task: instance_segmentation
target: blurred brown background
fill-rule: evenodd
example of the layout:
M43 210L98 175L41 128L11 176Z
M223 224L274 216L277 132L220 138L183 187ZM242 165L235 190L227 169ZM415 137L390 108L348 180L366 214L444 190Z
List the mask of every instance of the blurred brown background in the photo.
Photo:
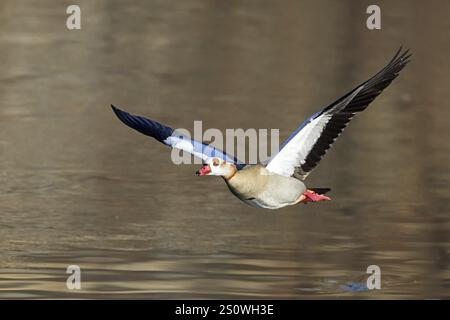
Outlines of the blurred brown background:
M63 1L3 0L0 7L0 298L72 297L95 298L449 298L449 115L450 82L449 1L376 1L382 12L382 30L372 32L366 28L366 9L373 1L142 1L96 0ZM108 107L112 103L175 127L192 128L193 120L203 120L203 128L279 128L283 140L307 117L374 74L386 64L401 44L413 52L412 62L392 85L362 114L358 115L306 182L313 187L332 187L331 202L288 208L273 212L249 208L232 196L220 178L198 178L194 174L199 165L173 166L168 148L121 125ZM365 283L367 265L378 264L382 272L382 290L357 292L346 289L353 284ZM66 290L66 266L76 264L82 268L82 291ZM82 12L82 30L69 31L66 27L66 6L78 3Z

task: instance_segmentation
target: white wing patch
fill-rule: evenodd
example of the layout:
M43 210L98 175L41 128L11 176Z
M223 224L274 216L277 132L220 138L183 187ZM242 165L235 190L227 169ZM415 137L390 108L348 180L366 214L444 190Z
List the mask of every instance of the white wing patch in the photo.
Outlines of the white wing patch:
M268 164L266 169L274 173L285 176L291 176L294 174L295 168L304 164L306 157L320 136L322 132L332 115L328 114L323 114L308 123L304 128L297 133Z
M202 159L204 161L208 161L209 157L201 152L196 151L193 144L192 140L186 137L182 138L178 136L171 136L167 138L164 142L165 143L173 148L176 148L182 150Z
M267 170L277 174L291 177L295 172L296 168L304 164L308 156L315 144L319 139L332 116L345 108L364 87L363 85L356 89L347 97L333 107L307 123L294 137L290 139L286 145L271 159L266 167ZM304 179L308 173L307 173L303 175Z

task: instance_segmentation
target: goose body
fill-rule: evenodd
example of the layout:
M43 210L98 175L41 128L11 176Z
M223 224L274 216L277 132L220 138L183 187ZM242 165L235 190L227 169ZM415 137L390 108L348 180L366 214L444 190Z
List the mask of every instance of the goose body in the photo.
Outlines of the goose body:
M301 181L297 179L276 174L269 171L262 165L252 165L238 171L230 178L224 180L231 192L242 201L252 206L270 209L275 209L294 204L298 202L300 198L306 190L305 184Z
M272 156L266 164L247 165L238 159L227 154L209 145L194 140L159 122L143 117L130 114L111 105L115 114L124 124L173 148L177 148L201 158L205 164L197 173L201 176L211 175L222 176L231 192L238 198L251 206L272 209L276 209L299 203L315 202L331 199L322 195L330 189L308 189L303 182L320 161L324 155L348 124L355 114L362 111L394 80L409 61L410 54L400 48L390 62L378 73L326 107L313 115L300 125L282 145L278 153Z

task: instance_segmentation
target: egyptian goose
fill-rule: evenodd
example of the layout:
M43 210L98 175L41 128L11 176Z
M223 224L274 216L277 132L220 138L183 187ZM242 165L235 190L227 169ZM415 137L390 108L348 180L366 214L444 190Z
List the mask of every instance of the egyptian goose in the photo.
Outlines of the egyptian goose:
M298 127L282 145L278 153L273 155L265 164L247 165L235 158L211 146L192 139L179 133L175 130L157 122L140 116L132 115L111 105L114 112L124 124L173 148L177 148L201 158L204 164L196 174L202 176L211 175L222 176L231 192L242 201L253 206L271 209L276 209L299 203L314 202L331 199L323 194L330 189L307 189L303 181L318 163L355 114L363 110L394 80L409 61L410 54L400 48L390 62L379 72L367 81L358 86L322 110L314 114Z

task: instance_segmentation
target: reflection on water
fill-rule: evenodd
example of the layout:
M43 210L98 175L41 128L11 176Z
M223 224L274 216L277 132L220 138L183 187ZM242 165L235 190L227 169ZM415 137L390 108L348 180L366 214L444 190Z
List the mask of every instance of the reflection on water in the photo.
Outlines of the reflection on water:
M383 31L369 31L364 28L365 6L351 1L329 2L236 2L184 1L172 5L165 1L78 1L82 9L82 31L65 30L65 6L51 1L2 1L0 5L0 214L0 298L80 297L85 298L333 298L448 298L450 273L448 268L449 246L449 107L448 19L449 2L443 1L425 5L421 2L382 2ZM368 77L384 65L402 42L414 52L413 61L394 84L363 114L357 118L307 181L312 187L332 187L332 202L292 207L272 212L247 207L232 196L220 179L195 177L196 166L174 166L169 160L168 149L122 126L112 114L108 104L114 103L136 113L145 114L175 127L189 128L195 120L203 120L203 128L279 128L284 139L303 119ZM382 290L372 291L347 289L365 282L367 265L380 265L382 273ZM67 265L78 264L82 270L82 290L74 292L65 289Z

